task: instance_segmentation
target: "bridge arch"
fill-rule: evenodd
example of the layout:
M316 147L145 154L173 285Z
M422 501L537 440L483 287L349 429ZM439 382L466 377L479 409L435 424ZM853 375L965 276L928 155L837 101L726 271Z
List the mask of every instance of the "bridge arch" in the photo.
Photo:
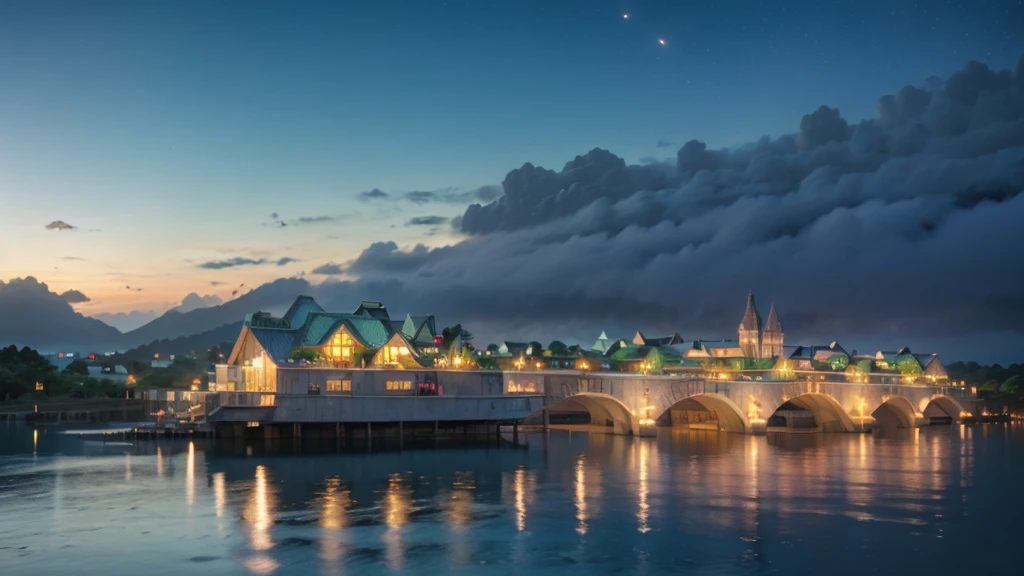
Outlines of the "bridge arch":
M714 393L707 393L693 395L679 400L666 409L657 420L658 425L669 426L674 424L678 418L673 416L673 412L707 412L715 416L712 421L716 422L717 429L725 432L748 433L752 430L747 416L743 414L742 409L726 396Z
M894 425L898 428L915 428L917 420L917 411L913 403L908 399L902 396L892 396L887 399L874 410L871 415L879 426Z
M590 413L592 424L607 425L611 423L614 433L628 435L636 433L639 429L639 424L636 416L619 399L607 394L587 392L581 392L564 398L545 407L549 411L558 411L560 406L568 406L574 403L582 406Z
M948 419L953 423L961 423L963 415L968 412L959 401L954 398L943 395L936 395L930 399L923 410L923 415L931 419L940 420Z
M767 423L770 432L772 428L804 428L809 431L830 432L856 432L856 427L851 417L837 400L828 394L820 393L804 393L786 401L773 412ZM813 417L813 425L801 426L793 426L789 420L793 417L793 412L806 411Z

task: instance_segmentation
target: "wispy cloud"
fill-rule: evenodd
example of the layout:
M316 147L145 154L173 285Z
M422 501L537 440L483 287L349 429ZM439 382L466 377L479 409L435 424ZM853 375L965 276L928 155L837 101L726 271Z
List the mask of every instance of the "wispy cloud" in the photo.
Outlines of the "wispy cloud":
M203 262L197 265L198 268L206 269L217 270L246 266L255 266L269 264L274 264L278 266L283 266L295 262L299 260L289 257L283 257L276 260L265 258L257 258L257 259L241 257L235 257L233 258Z
M663 139L659 139L655 145L659 148L665 148L670 147L672 146L672 142Z
M406 224L408 226L437 226L445 223L450 219L442 216L433 215L429 216L412 217Z

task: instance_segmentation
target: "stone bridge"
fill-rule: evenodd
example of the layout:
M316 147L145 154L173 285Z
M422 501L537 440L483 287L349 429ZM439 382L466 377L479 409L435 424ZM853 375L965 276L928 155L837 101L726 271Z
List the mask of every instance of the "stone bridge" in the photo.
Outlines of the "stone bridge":
M592 424L607 425L617 434L638 434L645 428L676 425L741 433L763 432L769 428L780 430L786 427L806 432L855 432L876 425L910 428L927 424L932 420L955 423L975 410L975 400L966 398L963 389L930 385L887 385L832 382L707 380L688 376L652 376L575 372L505 372L508 386L544 391L544 413L585 411L590 414ZM526 423L541 423L546 416L535 412Z

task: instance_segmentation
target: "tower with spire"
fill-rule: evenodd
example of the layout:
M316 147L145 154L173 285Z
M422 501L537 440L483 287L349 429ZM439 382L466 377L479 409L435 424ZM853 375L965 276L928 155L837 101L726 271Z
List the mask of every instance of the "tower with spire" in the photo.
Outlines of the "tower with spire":
M761 343L762 320L756 308L753 292L751 290L748 295L747 307L738 330L738 339L739 345L743 352L744 356L754 358L760 358L762 348Z
M780 321L779 321L775 306L773 301L762 335L761 342L761 358L772 358L781 356L783 352L784 338L784 331Z

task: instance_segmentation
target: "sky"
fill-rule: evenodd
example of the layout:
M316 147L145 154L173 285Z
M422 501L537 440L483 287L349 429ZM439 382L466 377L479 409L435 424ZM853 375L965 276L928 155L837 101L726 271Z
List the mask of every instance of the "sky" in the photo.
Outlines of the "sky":
M373 254L480 252L481 243L496 242L491 229L542 239L535 213L466 208L498 200L509 172L526 164L555 170L598 146L648 173L674 169L684 144L696 138L709 149L741 149L767 135L771 140L800 132L804 117L826 104L850 124L879 117L878 99L910 85L931 89L975 60L994 70L1013 70L1024 52L1024 7L1021 2L610 2L569 0L502 2L3 2L0 14L0 280L34 275L58 292L78 289L90 298L75 308L88 315L167 310L191 293L228 300L233 293L280 277L301 276L314 283L397 281L394 271L365 265ZM741 300L749 288L775 290L785 300L786 286L766 273L736 276L728 294ZM589 204L568 202L548 213L579 220ZM629 231L630 220L602 232L606 247ZM656 183L640 177L644 186L683 189L674 175ZM572 321L597 324L597 304ZM922 326L898 324L887 329L912 337ZM893 289L909 298L920 286L906 280ZM590 238L585 232L556 240L560 246ZM590 270L579 275L592 287L604 281ZM660 228L648 220L641 226L648 239ZM600 299L622 296L611 288ZM670 294L649 298L665 304ZM468 271L448 270L455 279Z

